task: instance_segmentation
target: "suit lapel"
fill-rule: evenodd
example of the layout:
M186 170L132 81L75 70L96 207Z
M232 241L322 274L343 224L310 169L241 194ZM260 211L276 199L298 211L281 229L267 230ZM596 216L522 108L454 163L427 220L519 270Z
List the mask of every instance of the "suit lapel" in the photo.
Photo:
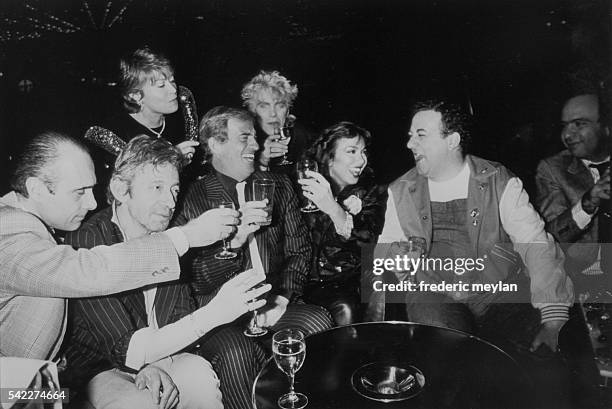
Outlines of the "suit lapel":
M160 328L169 323L170 315L174 308L179 295L177 291L178 286L173 284L163 284L158 286L155 299L155 308L158 324Z
M213 171L202 178L204 185L206 194L204 199L207 209L217 208L221 201L233 201L233 200L229 193L224 189L222 185L217 178Z

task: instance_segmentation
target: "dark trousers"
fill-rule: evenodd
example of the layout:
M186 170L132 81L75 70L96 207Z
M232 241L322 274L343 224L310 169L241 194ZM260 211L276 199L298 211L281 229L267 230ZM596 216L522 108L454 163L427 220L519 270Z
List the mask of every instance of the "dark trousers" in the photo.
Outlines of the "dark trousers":
M251 394L254 380L270 352L270 336L259 338L247 338L243 333L250 316L245 316L236 321L213 330L200 340L200 354L205 358L210 361L220 380L220 386L224 407L228 409L252 409ZM289 328L299 329L307 335L323 331L332 327L333 322L329 312L320 306L298 303L288 305L285 313L271 329L273 332Z
M357 278L354 282L348 281L314 281L307 284L304 290L304 299L309 303L321 306L329 311L337 325L347 325L361 321L362 311L361 299L359 291L359 282Z
M550 408L561 409L570 407L570 388L571 382L569 368L557 351L551 351L543 346L534 352L529 351L532 342L540 327L540 313L529 302L513 303L484 301L478 298L464 303L454 302L448 297L435 293L410 294L410 299L405 306L409 321L451 328L474 334L496 345L515 359L532 381L534 391L533 402L536 408Z

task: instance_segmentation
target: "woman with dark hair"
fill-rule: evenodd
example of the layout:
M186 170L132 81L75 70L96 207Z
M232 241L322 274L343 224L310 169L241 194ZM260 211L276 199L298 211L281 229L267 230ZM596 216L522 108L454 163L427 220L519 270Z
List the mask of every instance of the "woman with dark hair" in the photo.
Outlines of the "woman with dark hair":
M350 122L341 122L324 130L309 151L309 155L318 162L320 173L307 171L309 178L299 179L304 196L315 204L321 211L305 215L312 234L313 252L313 260L311 270L311 279L305 291L305 298L309 302L326 307L332 314L338 325L346 325L360 320L361 311L360 286L362 246L375 243L384 223L384 217L387 197L386 186L375 185L372 170L367 166L368 162L367 150L371 137L368 131Z

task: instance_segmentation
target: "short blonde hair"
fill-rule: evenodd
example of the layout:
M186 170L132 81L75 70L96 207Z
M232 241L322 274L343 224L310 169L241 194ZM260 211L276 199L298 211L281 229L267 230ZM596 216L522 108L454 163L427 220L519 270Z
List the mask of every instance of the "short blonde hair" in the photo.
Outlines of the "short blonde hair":
M268 89L278 94L282 100L283 100L291 107L298 94L298 87L290 82L286 77L282 75L277 71L264 71L262 70L248 82L243 87L241 93L241 97L243 101L243 105L253 112L254 110L254 100L258 92L263 89Z

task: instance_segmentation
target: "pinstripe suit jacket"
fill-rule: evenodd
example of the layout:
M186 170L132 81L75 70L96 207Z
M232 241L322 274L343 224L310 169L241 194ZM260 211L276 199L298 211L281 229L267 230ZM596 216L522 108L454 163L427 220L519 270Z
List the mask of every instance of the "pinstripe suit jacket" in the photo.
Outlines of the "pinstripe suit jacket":
M87 251L76 252L68 246L58 245L47 227L36 216L19 208L15 194L11 192L0 199L0 355L42 359L49 359L53 357L63 337L66 297L82 297L103 295L160 282L178 279L179 265L176 251L170 239L164 234L132 240L128 243L111 247L100 247Z
M300 296L307 278L311 254L310 235L299 208L298 199L289 179L285 175L268 172L257 171L246 180L245 197L247 201L252 200L252 180L264 178L272 179L275 184L272 221L271 226L262 226L255 234L258 248L267 277L267 281L274 286L270 293L282 295L289 299ZM248 249L247 242L243 245L237 258L229 260L216 260L213 255L221 250L221 241L210 246L189 252L184 268L190 272L190 280L196 294L201 295L213 293L233 274L246 268L246 260ZM174 225L181 225L210 209L217 207L221 200L233 200L218 179L215 172L211 170L200 179L193 183L181 203L180 208L174 221Z
M70 300L70 338L68 339L66 353L70 367L69 377L79 381L87 381L97 374L113 367L124 368L126 354L131 337L137 330L148 326L146 309L142 289L137 289L110 296ZM123 242L123 237L117 225L112 222L112 209L109 207L97 213L76 231L67 234L65 242L76 248L90 248L100 245L108 245ZM158 284L154 303L157 321L160 328L181 318L195 310L195 303L189 293L188 286L179 282Z

